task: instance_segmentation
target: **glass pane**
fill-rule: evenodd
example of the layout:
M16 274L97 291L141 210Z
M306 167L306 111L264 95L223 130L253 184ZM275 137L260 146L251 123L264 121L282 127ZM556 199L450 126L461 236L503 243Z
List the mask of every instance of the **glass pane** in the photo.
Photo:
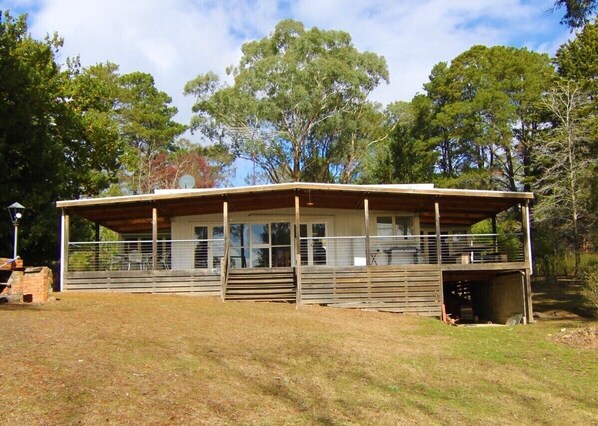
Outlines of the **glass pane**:
M308 249L307 240L303 239L300 240L300 244L301 264L303 265L307 265L308 263ZM303 238L307 237L307 225L305 224L301 224L300 227L300 237Z
M397 235L402 236L408 236L413 234L413 222L411 217L396 217Z
M272 227L271 232L271 245L290 245L291 237L290 227L290 223L272 223L271 226Z
M273 255L273 267L287 267L291 266L291 250L289 246L285 247L275 247L272 249Z
M312 237L325 237L326 235L325 228L325 224L312 224Z
M249 250L246 248L230 248L230 263L231 267L236 268L247 268L248 262Z
M271 251L267 248L260 248L251 250L252 260L252 267L269 267L270 265L269 252Z
M208 227L206 226L196 226L195 229L195 238L198 239L207 239L208 237Z
M224 231L223 226L214 226L213 229L213 238L216 239L223 239L224 237Z
M269 244L269 224L251 224L251 244Z
M393 234L392 223L392 217L378 217L377 220L377 236L392 236Z
M249 225L245 224L234 224L230 226L230 243L231 247L235 247L248 246L249 244Z

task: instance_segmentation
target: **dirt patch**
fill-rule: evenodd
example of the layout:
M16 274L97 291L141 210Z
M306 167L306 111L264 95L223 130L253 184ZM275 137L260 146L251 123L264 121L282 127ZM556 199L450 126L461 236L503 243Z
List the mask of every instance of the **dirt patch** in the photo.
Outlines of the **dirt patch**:
M598 326L593 326L591 327L586 327L578 329L563 329L553 338L558 342L573 347L577 348L594 349L598 349Z

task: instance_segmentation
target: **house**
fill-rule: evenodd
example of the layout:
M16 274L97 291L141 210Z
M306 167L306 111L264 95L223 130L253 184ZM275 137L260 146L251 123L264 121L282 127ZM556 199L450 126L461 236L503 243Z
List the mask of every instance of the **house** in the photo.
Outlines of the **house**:
M530 193L444 189L435 188L431 185L351 185L304 183L286 183L247 187L157 191L153 194L61 201L56 206L62 210L61 269L61 291L163 292L218 296L225 300L291 301L299 304L316 304L352 308L364 308L441 317L444 310L463 321L488 321L504 323L510 316L520 313L527 322L532 320L530 277L532 266L529 226L529 202L534 196ZM94 241L71 241L69 237L71 219L75 216L95 223ZM517 212L523 226L512 234L496 233L496 216L509 208ZM487 220L489 233L472 234L471 226Z

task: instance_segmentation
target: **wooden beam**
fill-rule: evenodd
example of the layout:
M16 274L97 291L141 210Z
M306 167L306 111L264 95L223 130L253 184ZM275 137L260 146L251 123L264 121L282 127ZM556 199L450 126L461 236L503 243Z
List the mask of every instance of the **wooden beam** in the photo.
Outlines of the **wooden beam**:
M158 227L158 217L157 208L153 206L152 211L152 269L154 272L157 268L157 249Z
M367 196L363 201L364 205L365 232L365 253L366 265L371 265L370 252L370 236L369 221L370 223L369 216L369 204Z
M100 245L96 244L94 248L94 264L97 269L99 266L100 259L100 255L99 251L100 249ZM95 223L95 234L94 238L95 242L99 242L100 240L100 225L99 223Z
M302 302L301 297L302 286L301 279L301 266L300 227L300 199L298 194L296 193L294 197L295 211L295 261L296 281L297 285L296 292L296 302L297 307L298 309Z
M440 217L439 203L437 202L434 203L435 215L435 235L436 243L437 261L438 265L442 265L441 242Z
M224 301L226 297L228 275L229 259L230 231L229 227L228 210L228 201L224 199L222 207L223 219L224 241L224 256L221 261L221 300Z
M524 259L526 267L524 276L525 282L525 294L527 310L527 322L532 324L533 320L531 285L531 277L533 265L532 266L531 243L529 208L529 200L525 200L525 202L521 204L522 224L523 245L524 251Z
M526 200L525 204L521 204L522 224L523 245L524 249L524 255L525 261L531 271L532 267L531 244L529 209L529 201Z
M63 209L61 219L61 258L60 271L61 269L60 278L60 291L66 290L65 285L65 275L68 270L68 266L69 250L68 246L69 240L69 233L70 223L69 216L65 209Z

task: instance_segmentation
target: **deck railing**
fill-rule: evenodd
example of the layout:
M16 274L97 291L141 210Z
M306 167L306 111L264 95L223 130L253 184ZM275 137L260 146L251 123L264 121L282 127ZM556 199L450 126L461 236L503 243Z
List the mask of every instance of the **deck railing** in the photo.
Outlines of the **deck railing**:
M153 246L151 240L137 240L129 241L69 242L68 272L89 271L118 271L141 270L152 270L154 266ZM158 240L157 253L155 264L157 270L179 269L219 269L224 250L224 239L195 239L193 240Z
M157 256L154 262L152 241L147 239L131 241L69 242L68 272L87 271L111 271L152 270L154 267L159 270L208 269L220 269L224 253L224 239L159 240L157 246ZM369 253L366 254L366 236L320 237L300 239L302 265L314 266L358 266L367 265L438 264L436 235L427 236L372 236L369 240ZM440 238L441 264L462 264L524 262L522 234L443 234Z
M312 238L301 238L301 255L303 264L312 265L344 266L373 265L430 264L438 264L437 239L435 235L425 236L371 236L369 243L369 253L366 253L366 240L365 236ZM522 234L458 234L446 235L442 234L440 238L441 264L501 263L524 261Z

